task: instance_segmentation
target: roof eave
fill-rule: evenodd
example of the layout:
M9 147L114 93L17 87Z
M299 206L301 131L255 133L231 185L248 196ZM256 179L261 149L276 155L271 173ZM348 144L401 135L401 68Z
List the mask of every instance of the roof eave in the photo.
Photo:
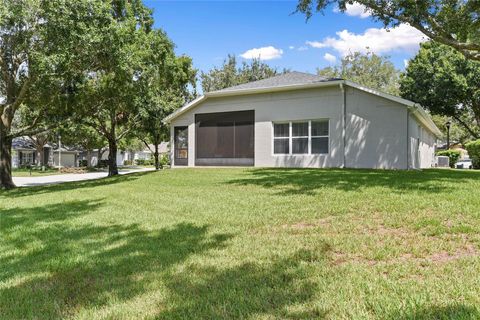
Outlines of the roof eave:
M334 80L332 81L318 82L306 84L288 85L275 87L253 88L234 90L218 91L208 92L184 106L165 118L164 123L170 123L174 119L197 105L208 98L246 95L253 94L266 93L286 91L302 89L306 89L339 85L339 84L345 82L342 80Z

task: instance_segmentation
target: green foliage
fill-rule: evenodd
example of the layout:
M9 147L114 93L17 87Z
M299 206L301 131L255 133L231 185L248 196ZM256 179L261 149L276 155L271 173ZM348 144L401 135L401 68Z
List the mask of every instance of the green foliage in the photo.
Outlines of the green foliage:
M468 60L461 54L449 47L435 42L427 42L422 44L419 53L409 62L406 72L402 76L400 89L404 98L417 102L435 114L451 117L468 131L472 138L480 138L480 62Z
M229 87L238 85L271 77L287 71L286 69L280 72L275 68L271 68L268 64L264 63L259 59L254 59L249 63L243 61L240 67L237 67L237 61L235 55L228 55L227 59L225 59L221 67L215 67L207 73L203 72L201 74L201 83L203 91L207 92L219 90Z
M321 69L317 69L317 74L329 78L340 78L352 81L371 88L394 95L399 95L399 86L398 82L399 78L399 72L395 67L388 57L383 56L379 56L374 53L369 53L363 54L359 52L355 52L343 57L339 65L332 67L328 67Z
M136 159L135 161L136 165L145 166L153 166L154 164L154 159Z
M452 168L454 168L456 163L460 157L461 155L460 151L456 150L441 150L436 153L437 156L447 156L449 159L449 166Z
M479 22L480 2L476 0L453 1L449 0L422 1L412 0L340 0L298 0L297 11L303 13L309 18L315 12L322 12L335 4L343 13L348 6L354 3L363 5L373 18L382 22L387 26L393 27L405 23L417 29L431 39L454 48L463 54L468 58L480 61L480 33Z
M442 133L441 139L446 142L447 136L447 129L446 124L449 120L451 124L450 127L450 141L452 142L459 143L463 145L472 139L472 135L457 121L449 117L436 114L432 114L431 117L436 126L439 128ZM463 121L473 124L473 119L465 117Z
M160 163L161 167L169 166L170 164L170 156L167 154L163 154L160 158Z
M468 152L469 156L472 160L473 167L476 169L480 169L480 138L479 140L473 141L466 144L466 149Z

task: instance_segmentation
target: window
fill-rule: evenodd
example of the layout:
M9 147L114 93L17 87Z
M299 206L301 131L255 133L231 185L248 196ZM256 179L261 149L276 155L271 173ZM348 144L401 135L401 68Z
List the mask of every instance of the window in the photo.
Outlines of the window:
M278 124L274 124L274 153L277 154L289 154L289 140L290 132L289 134L290 124L288 123L282 123Z
M305 121L282 123L274 123L273 126L274 133L273 138L273 148L274 154L325 154L329 152L329 120L312 120L310 121Z

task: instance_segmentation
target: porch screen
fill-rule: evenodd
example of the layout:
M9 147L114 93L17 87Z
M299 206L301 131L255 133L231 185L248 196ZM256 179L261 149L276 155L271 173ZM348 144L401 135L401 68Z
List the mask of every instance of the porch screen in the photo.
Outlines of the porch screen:
M197 159L254 159L254 111L249 111L227 112L199 114L196 115L196 154ZM235 164L231 161L225 164Z

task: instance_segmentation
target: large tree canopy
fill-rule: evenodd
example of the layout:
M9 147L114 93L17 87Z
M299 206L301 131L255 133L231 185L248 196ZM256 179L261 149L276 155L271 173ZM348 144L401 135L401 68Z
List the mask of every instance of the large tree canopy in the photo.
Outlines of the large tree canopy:
M0 187L10 188L14 186L11 177L11 144L14 137L34 134L46 130L46 118L52 123L70 112L67 107L70 95L75 91L75 80L81 75L87 62L84 49L88 46L90 30L100 23L97 18L99 12L109 9L104 5L93 5L91 1L84 0L72 1L53 0L49 1L35 0L2 0L0 7L0 149Z
M398 82L400 74L388 57L382 57L372 53L363 54L356 52L343 57L339 65L332 67L328 67L321 69L317 69L318 75L324 76L330 78L340 78L352 81L377 90L395 95L398 95L399 91L399 86Z
M307 18L317 11L321 12L331 5L337 5L341 11L345 11L347 4L359 3L365 6L373 18L383 22L385 26L396 26L402 23L406 23L422 32L431 39L450 46L462 53L468 58L480 61L480 0L464 0L460 1L454 0L360 0L298 0L297 11L306 14Z
M225 88L250 82L259 80L271 77L286 71L279 72L276 68L272 68L267 64L258 59L253 59L250 63L242 62L241 66L237 68L237 61L234 55L228 55L227 59L225 59L221 67L215 67L207 73L201 72L201 83L203 91L207 92L224 89Z
M192 98L189 86L195 86L196 72L193 68L191 58L184 56L179 57L175 56L173 44L168 39L163 32L155 31L150 33L146 43L148 50L145 51L144 60L144 67L138 79L138 84L140 92L137 98L140 118L140 122L135 132L135 136L139 138L149 149L153 144L152 152L154 156L156 170L160 168L159 156L159 146L162 141L168 140L169 132L168 127L164 122L164 118Z
M404 75L402 76L400 89L403 97L419 103L435 114L451 117L463 126L474 138L480 138L480 62L469 60L450 47L434 42L423 43L419 52L409 63Z

